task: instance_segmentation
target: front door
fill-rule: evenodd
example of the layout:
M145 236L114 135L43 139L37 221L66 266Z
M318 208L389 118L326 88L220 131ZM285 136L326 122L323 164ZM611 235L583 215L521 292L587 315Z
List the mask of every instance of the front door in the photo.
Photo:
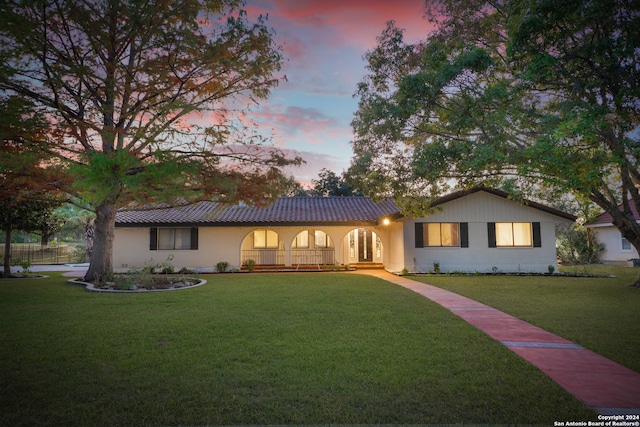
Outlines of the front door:
M373 260L372 234L372 232L365 229L358 229L358 262L372 262Z

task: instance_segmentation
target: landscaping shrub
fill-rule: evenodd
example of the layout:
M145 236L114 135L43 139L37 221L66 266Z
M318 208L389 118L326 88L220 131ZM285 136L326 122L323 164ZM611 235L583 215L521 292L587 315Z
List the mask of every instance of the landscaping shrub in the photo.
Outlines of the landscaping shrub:
M220 273L222 273L226 272L229 266L229 263L225 261L221 261L216 264L216 271Z

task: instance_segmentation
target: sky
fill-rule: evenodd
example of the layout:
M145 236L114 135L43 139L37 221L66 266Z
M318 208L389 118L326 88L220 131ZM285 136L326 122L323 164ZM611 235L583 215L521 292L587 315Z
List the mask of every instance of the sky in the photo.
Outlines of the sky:
M409 42L424 39L430 30L430 24L424 17L424 0L248 0L245 8L249 19L268 14L267 25L275 31L275 42L282 46L285 59L283 70L286 80L273 90L269 98L253 108L252 119L258 124L260 132L272 135L274 145L305 160L307 164L287 171L308 187L320 170L326 168L340 174L348 168L352 155L350 141L354 140L350 123L357 108L358 100L353 97L357 84L366 74L364 54L376 46L376 39L386 27L386 21L394 20L397 27L405 30L405 41Z

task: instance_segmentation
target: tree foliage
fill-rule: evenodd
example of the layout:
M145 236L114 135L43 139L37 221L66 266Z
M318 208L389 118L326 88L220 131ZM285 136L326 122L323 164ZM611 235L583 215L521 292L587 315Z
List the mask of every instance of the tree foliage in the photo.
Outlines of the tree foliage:
M369 73L358 86L359 107L352 124L356 135L353 145L355 156L349 173L376 197L393 196L406 210L425 211L431 198L454 186L466 187L480 182L495 186L506 177L514 177L524 190L534 187L573 194L591 201L612 215L614 224L636 248L640 248L640 227L631 214L631 204L640 209L640 145L638 131L640 123L640 7L638 2L627 0L571 0L560 2L549 0L456 1L446 0L436 3L428 2L428 15L438 29L418 43L406 43L400 30L390 23L378 40L378 46L366 55Z
M583 225L576 222L572 224L559 226L556 230L557 238L557 255L559 259L563 264L572 265L581 264L579 265L592 264L600 262L600 256L605 248L604 244L598 242L593 234L592 229L585 228Z
M53 212L61 203L54 199L47 200L45 196L38 198L23 198L15 197L11 199L5 198L0 198L0 228L5 234L5 243L3 265L5 275L9 275L11 263L11 236L13 231L18 230L29 232L36 232L45 233L56 232L60 225Z
M347 181L347 179L344 173L340 177L334 172L325 168L323 168L319 173L317 180L312 180L313 188L307 193L311 196L320 196L324 197L331 196L351 196L362 195L361 192L353 188Z
M251 22L237 0L188 0L153 2L138 0L8 0L0 4L0 89L29 99L36 110L50 119L50 129L46 136L30 141L53 157L48 166L58 168L58 174L47 182L89 204L96 213L94 254L86 279L94 280L112 271L111 253L116 209L131 202L146 203L161 198L170 201L213 197L224 202L243 201L266 204L280 193L277 183L283 182L280 167L300 159L287 159L277 150L263 146L264 139L246 124L241 108L265 98L279 80L274 76L280 69L282 56L262 18Z

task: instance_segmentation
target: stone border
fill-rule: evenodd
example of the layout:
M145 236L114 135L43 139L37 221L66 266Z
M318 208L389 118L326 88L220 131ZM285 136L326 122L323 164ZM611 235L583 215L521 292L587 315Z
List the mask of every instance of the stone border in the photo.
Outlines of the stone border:
M85 286L85 291L89 292L100 293L145 293L156 292L175 291L195 288L203 285L207 283L207 281L203 279L197 279L199 282L193 285L170 289L171 288L163 289L152 289L148 290L146 289L128 290L112 289L106 289L96 288L93 283L85 282L80 279L70 279L66 281L71 284Z

